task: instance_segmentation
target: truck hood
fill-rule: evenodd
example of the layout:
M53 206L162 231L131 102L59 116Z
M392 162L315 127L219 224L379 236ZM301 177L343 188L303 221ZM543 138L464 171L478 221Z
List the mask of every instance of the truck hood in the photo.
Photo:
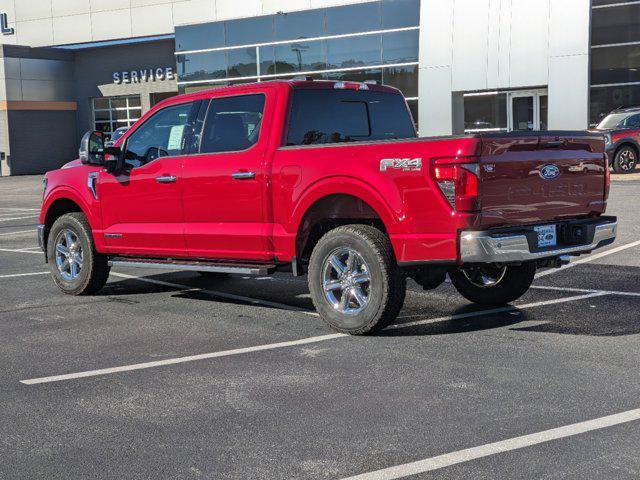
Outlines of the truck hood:
M61 167L61 169L65 169L77 167L82 166L81 160L80 159L76 159L65 164Z

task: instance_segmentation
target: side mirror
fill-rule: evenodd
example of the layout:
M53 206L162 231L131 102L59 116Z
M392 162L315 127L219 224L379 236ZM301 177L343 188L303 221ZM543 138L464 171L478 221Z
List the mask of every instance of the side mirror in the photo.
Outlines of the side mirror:
M120 164L122 155L122 151L119 147L109 146L104 148L104 165L107 172L112 174L117 173L120 168Z
M80 143L79 154L79 158L83 164L96 165L103 165L105 157L104 134L98 131L91 132L87 132L83 137Z

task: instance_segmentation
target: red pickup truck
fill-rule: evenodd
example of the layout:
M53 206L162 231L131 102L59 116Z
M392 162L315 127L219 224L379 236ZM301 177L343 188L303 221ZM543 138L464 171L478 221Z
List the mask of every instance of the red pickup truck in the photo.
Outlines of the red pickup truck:
M370 83L315 81L307 78L235 86L177 96L154 107L112 147L105 147L101 132L88 132L82 140L79 159L47 174L38 233L56 285L66 294L92 294L104 286L112 266L191 270L212 276L233 273L263 275L282 270L306 276L315 307L325 321L336 330L357 335L372 332L394 321L403 304L408 276L428 290L443 283L448 273L455 288L472 302L495 305L513 301L528 291L537 268L558 267L571 255L587 253L615 241L617 219L604 216L610 183L602 135L584 132L559 132L500 134L418 139L407 103L397 89Z

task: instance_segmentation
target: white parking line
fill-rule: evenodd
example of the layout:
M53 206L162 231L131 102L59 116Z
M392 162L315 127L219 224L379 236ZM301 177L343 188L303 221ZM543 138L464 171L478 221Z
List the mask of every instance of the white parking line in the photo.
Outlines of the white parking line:
M87 371L24 380L20 383L31 385L104 375L129 371L145 369L200 360L282 348L317 342L350 336L343 334L332 334L305 338L297 340L256 346L175 358L162 360ZM585 299L605 295L601 293L589 294L521 305L517 307L507 307L445 317L395 325L391 328L398 329L418 325L455 320L463 318L484 316L507 311L513 311ZM175 287L179 285L161 281L160 284ZM158 280L151 283L158 283Z
M457 451L405 464L345 478L342 480L392 480L437 470L447 467L502 453L516 450L557 440L640 420L640 408L616 414L522 436L480 446Z
M137 370L189 362L206 359L216 358L287 347L303 345L330 340L347 336L348 335L336 333L327 335L306 338L298 340L256 346L223 351L190 356L136 364L83 372L39 378L27 380L22 380L21 383L29 385L54 382L73 379L103 375L128 371Z
M499 307L486 310L482 310L478 312L469 312L442 317L397 324L387 327L387 329L392 329L405 328L424 325L441 322L475 317L480 315L485 316L500 313L510 312L550 305L582 300L611 294L608 292L601 292L597 291L582 295L542 301L520 305ZM411 315L407 316L398 317L399 319L412 318L421 315Z
M3 233L0 233L0 236L4 236L17 235L21 234L30 233L35 235L36 233L35 229L31 229L33 230L20 231Z
M12 249L0 248L0 252L22 253L38 254L41 255L44 253L41 251L35 251L23 249Z
M614 291L604 290L590 289L586 289L566 287L540 286L532 286L531 289L563 292L586 293L600 293L608 295L612 295L634 297L640 297L640 293L636 292Z
M46 275L51 273L47 271L48 272L36 272L28 273L16 274L0 275L0 278L7 278L24 277L29 276Z
M540 278L563 271L567 269L605 257L640 245L640 241L637 241L627 244L595 254L590 255L579 259L561 267L561 268L540 271L536 273L536 278Z
M40 209L38 208L26 208L8 207L0 207L0 210L18 211L38 211L39 213Z
M39 215L31 215L27 216L24 216L8 218L0 218L0 222L4 222L9 221L26 219L39 217Z

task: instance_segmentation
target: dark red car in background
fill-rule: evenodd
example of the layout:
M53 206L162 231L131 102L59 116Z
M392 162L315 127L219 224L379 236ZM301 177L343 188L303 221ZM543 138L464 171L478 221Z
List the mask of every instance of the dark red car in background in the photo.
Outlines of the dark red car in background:
M606 151L609 157L609 162L615 172L624 174L633 172L636 168L640 154L640 107L617 109L606 116L595 129L606 132Z

